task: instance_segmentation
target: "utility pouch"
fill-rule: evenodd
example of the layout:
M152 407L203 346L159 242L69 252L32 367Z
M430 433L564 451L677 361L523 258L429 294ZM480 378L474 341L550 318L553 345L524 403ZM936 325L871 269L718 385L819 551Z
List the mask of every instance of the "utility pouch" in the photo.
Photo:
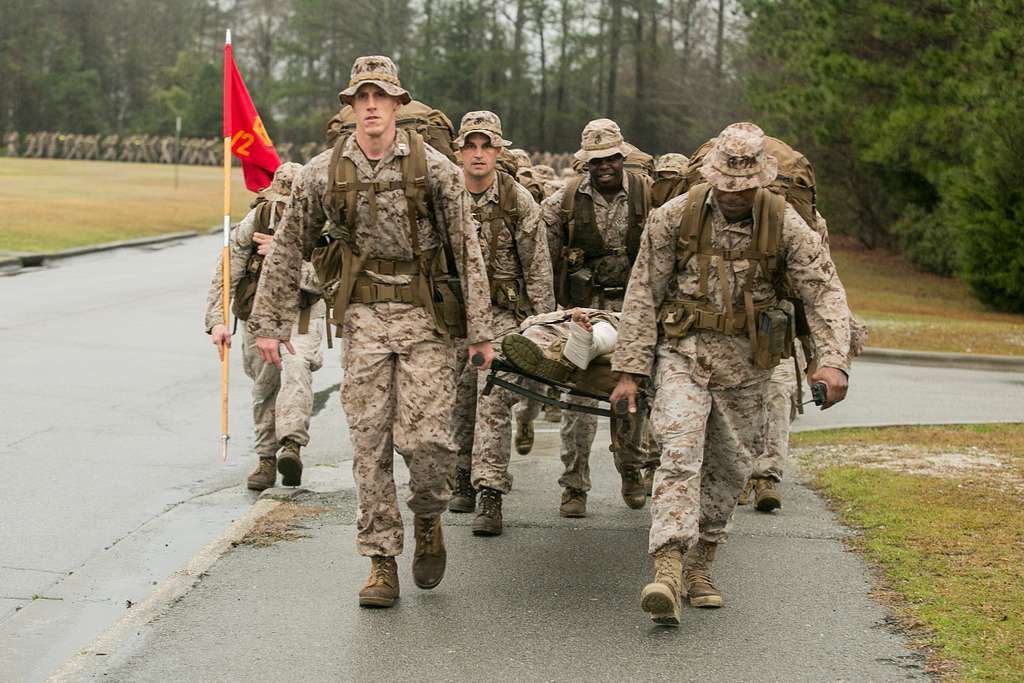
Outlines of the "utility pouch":
M433 298L435 322L439 328L445 330L450 337L457 338L466 338L468 331L465 310L454 288L450 277L436 280L433 287ZM454 277L455 286L461 288L458 278Z
M668 339L675 339L683 337L688 333L693 326L697 317L695 312L689 312L682 306L678 304L674 305L664 304L659 314L659 323L661 334Z
M568 247L562 249L562 257L565 264L565 269L567 273L572 273L582 268L585 260L585 253L582 248Z
M762 369L769 370L777 366L781 359L790 357L793 340L794 317L792 305L787 302L783 302L776 306L762 311L758 317L757 338L755 352L755 364Z
M592 271L588 268L579 268L569 274L569 286L570 304L579 307L590 307L593 300L594 290L593 276Z

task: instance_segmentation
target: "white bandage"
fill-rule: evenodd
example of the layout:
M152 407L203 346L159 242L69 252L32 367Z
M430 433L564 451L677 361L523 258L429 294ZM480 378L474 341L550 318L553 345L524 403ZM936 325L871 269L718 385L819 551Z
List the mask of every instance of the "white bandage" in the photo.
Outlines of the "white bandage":
M617 338L617 331L610 323L603 321L599 321L593 325L592 331L588 331L578 324L571 325L568 339L562 352L563 357L574 365L585 370L593 360L598 356L611 352L615 345Z

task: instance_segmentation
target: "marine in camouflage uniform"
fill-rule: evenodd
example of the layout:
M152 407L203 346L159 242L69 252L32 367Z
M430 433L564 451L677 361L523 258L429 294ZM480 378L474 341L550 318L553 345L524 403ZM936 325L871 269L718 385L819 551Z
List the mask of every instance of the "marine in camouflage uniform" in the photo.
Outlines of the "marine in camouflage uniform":
M295 294L311 304L304 332L297 319L291 330L291 340L296 352L282 357L282 367L264 363L256 349L256 338L245 328L242 334L242 355L245 372L253 382L252 401L255 452L259 459L256 470L247 479L248 489L261 490L274 486L279 466L285 476L285 485L299 485L301 481L301 460L298 451L309 443L309 426L313 405L312 373L321 367L325 306L312 264L308 260L301 263L299 286L304 295ZM265 232L273 229L289 198L293 181L301 167L297 164L282 164L276 171L271 185L260 193L262 199L269 203L269 210L255 207L232 229L230 247L230 290L234 298L239 283L249 267L258 268L260 245L265 242L268 249L271 236ZM206 307L205 326L207 333L213 335L215 345L231 338L223 323L222 288L222 261L218 258L211 283ZM259 225L258 215L270 224Z
M346 204L343 243L351 247L346 278L355 276L351 297L342 311L333 308L332 316L341 326L343 378L341 394L354 450L353 467L358 499L357 546L360 553L371 558L371 575L359 595L360 605L390 607L399 596L396 557L402 551L404 533L393 474L393 457L397 448L410 470L408 505L414 513L416 549L412 565L414 579L420 588L434 588L443 578L446 560L440 517L449 499L447 479L456 458L449 427L455 392L456 355L450 330L431 314L419 292L430 298L440 290L427 284L430 259L443 254L443 240L447 237L464 296L469 352L483 356L482 370L488 367L493 356L489 290L470 200L459 168L427 144L422 146L426 156L426 183L414 185L404 177L402 160L414 152L411 132L395 129L395 111L412 98L401 86L395 64L383 56L357 58L348 87L338 95L344 104L352 104L358 120L355 134L338 139L338 161L345 173L354 172L357 188L354 204ZM296 313L299 264L320 236L334 200L326 195L333 150L318 154L304 167L293 189L292 200L266 262L249 325L264 360L279 362L279 345L290 337ZM423 188L432 201L434 220L411 213L404 188Z
M766 206L778 208L778 261L803 301L820 363L814 379L826 383L830 404L845 397L849 333L846 296L820 239L792 207L763 189L777 176L777 161L765 153L763 132L754 124L740 123L725 128L701 169L709 185L700 184L650 214L627 291L612 369L622 374L611 400L634 400L637 377L653 377L656 390L652 413L654 431L661 448L661 463L655 475L649 548L655 560L655 581L645 586L640 603L657 623L678 624L683 588L693 606L718 607L723 601L710 576L711 561L765 436L764 398L772 369L769 362L755 362L754 342L763 343L746 323L747 317L777 311L775 285L769 278L751 214ZM707 199L692 207L703 220L696 252L689 238L680 239L680 225L694 215L686 209L693 196Z
M18 151L19 135L17 131L12 131L7 134L5 139L6 149L6 157L18 157Z
M517 330L520 322L530 315L555 309L553 278L545 231L540 228L538 207L529 192L510 175L499 176L495 169L498 152L512 144L503 138L499 116L489 111L475 111L464 115L455 144L461 154L466 185L472 194L475 215L480 222L479 240L486 264L491 293L493 327L497 339ZM484 382L478 381L477 373L463 364L459 381L452 425L458 451L455 486L449 509L455 512L471 512L475 507L475 490L480 491L480 510L473 524L473 534L494 536L502 532L502 496L511 490L512 476L508 471L511 439L511 410L519 396L506 389L495 386L487 396L483 394ZM502 196L503 192L515 193L512 200ZM502 215L513 206L514 215Z
M594 292L592 302L573 302L578 306L619 312L632 265L627 252L627 236L630 220L629 181L622 170L625 156L632 149L626 145L618 125L609 119L598 119L588 123L582 133L582 146L576 157L590 167L582 177L577 191L590 197L594 211L594 220L606 253L582 264L593 272ZM560 515L574 517L585 517L587 493L591 487L589 459L597 428L597 416L576 411L563 411L561 428L561 458L565 469L558 482L563 488ZM613 453L616 466L622 477L622 495L629 507L642 507L645 502L641 470L645 465L656 466L656 459L642 452L638 445L625 443ZM548 242L553 264L561 261L564 247L563 198L571 186L557 191L541 204L541 216L548 233ZM595 178L615 177L615 164L621 181L614 190L606 194L595 188ZM570 398L569 402L591 406L598 405L593 399Z
M768 384L766 399L766 436L763 449L755 458L750 478L739 500L740 506L752 503L758 511L767 513L782 507L781 495L775 485L782 481L785 463L788 456L790 428L800 412L803 393L799 386L805 373L814 369L809 364L801 342L794 345L794 358L784 360L774 370ZM851 360L862 353L868 335L867 328L849 313L850 341L849 356ZM829 244L827 223L821 213L815 212L816 224L812 226L821 238L825 251L829 253Z

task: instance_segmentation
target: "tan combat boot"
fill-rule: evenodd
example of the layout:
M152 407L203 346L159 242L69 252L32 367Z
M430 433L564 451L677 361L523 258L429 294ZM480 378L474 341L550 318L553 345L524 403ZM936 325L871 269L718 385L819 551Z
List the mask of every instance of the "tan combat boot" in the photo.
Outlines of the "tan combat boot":
M753 479L748 479L738 499L737 504L741 506L749 505L751 501L753 491L754 481Z
M300 445L288 437L282 440L282 446L277 459L277 468L282 476L282 486L300 486L303 467L300 456Z
M254 491L262 491L275 485L277 472L276 468L277 456L271 456L267 457L260 457L256 470L251 473L247 479L247 488Z
M360 591L359 596L359 605L365 607L391 607L399 597L400 593L397 563L394 557L375 556L371 558L371 571L366 583Z
M650 615L653 622L664 625L678 625L681 620L681 592L680 587L682 568L682 553L679 548L669 546L661 549L654 554L655 574L654 581L645 586L641 594L641 608Z
M432 589L440 583L444 576L446 565L446 551L444 543L440 516L426 517L416 515L414 519L415 547L412 569L415 584L422 589Z
M583 491L568 487L563 490L559 512L561 516L571 518L579 518L586 517L586 507L587 493Z
M518 454L523 455L529 454L533 447L535 435L532 422L521 421L517 423L517 429L514 440L515 447Z
M480 496L480 509L473 523L472 534L480 536L496 536L501 535L503 530L502 509L502 493L497 490L482 486Z
M476 506L476 492L471 483L471 471L461 468L456 468L455 475L455 480L452 489L452 496L449 502L448 507L449 511L459 513L469 513L474 511Z
M632 509L638 509L643 508L646 503L646 493L642 475L639 468L626 468L621 473L621 494L624 501L627 506Z
M781 498L775 487L775 481L771 479L755 479L753 486L755 500L754 505L756 510L760 512L770 512L781 507Z
M717 590L712 581L710 570L715 555L717 544L699 540L687 553L683 576L684 584L691 605L695 607L710 608L717 608L723 605L721 593Z

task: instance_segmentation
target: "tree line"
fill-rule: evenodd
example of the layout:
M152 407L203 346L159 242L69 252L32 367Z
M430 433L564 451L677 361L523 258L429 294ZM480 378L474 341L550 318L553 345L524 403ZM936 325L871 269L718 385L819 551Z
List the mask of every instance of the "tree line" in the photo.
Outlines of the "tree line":
M182 116L184 137L209 137L220 133L223 28L233 29L236 59L274 141L301 144L321 139L355 56L376 53L392 55L412 95L446 112L456 124L464 112L485 107L501 113L508 138L527 150L575 151L583 123L600 115L616 119L629 140L649 153L690 152L731 121L750 119L804 152L817 167L820 204L834 231L853 235L867 246L896 248L922 269L962 276L982 300L1005 310L1024 310L1024 233L1016 224L1024 213L1022 44L1024 19L1019 0L415 0L0 0L0 131L58 130L86 134L173 134L175 117Z

